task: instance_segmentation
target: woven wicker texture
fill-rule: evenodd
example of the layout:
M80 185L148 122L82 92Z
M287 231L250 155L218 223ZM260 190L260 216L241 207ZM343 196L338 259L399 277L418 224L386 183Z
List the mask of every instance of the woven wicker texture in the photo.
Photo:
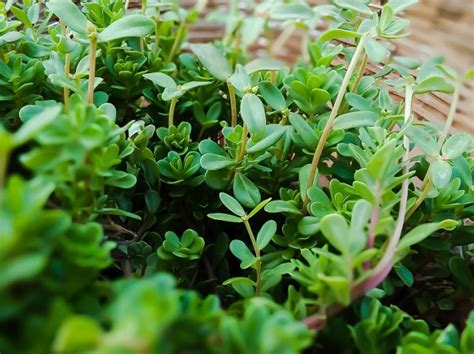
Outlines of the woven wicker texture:
M474 0L421 0L402 15L410 20L410 36L396 41L394 51L396 55L416 57L422 60L435 55L442 55L446 57L446 62L462 73L474 66L474 4ZM417 96L414 105L414 111L418 118L441 124L445 121L448 112L452 97L446 94L433 93ZM192 26L188 40L192 42L207 42L222 38L224 31L222 24L209 23L206 19L207 13L219 8L223 9L228 8L229 0L209 0L205 10L198 22ZM468 82L463 84L454 124L454 129L474 133L474 82ZM280 59L291 64L301 56L301 35L296 31L276 55ZM260 42L250 48L254 55L261 56L267 54ZM181 5L185 7L192 7L197 2L192 0L181 0ZM367 72L376 72L381 69L374 65L368 65ZM309 0L311 4L321 4L329 2L324 0ZM326 24L322 24L315 29L314 34L324 29ZM273 39L277 38L282 29L276 29L273 34ZM397 93L393 92L394 98L398 97ZM246 2L242 1L243 9ZM374 0L375 5L380 1Z

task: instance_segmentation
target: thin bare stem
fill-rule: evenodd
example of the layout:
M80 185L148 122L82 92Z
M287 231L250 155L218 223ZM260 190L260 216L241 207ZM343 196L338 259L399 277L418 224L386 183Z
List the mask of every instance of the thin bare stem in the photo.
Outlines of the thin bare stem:
M255 294L256 296L260 296L261 292L261 265L262 263L260 257L261 257L260 250L257 244L256 239L254 235L250 225L247 219L243 219L243 221L252 244L253 249L257 259L256 262L255 266L256 274L256 287Z
M168 127L172 126L174 123L174 118L175 110L177 102L178 99L176 97L172 99L170 104L168 122Z
M159 12L158 10L155 19L155 36L154 43L152 51L153 54L156 54L158 50L159 46L160 38L160 29L161 25L160 21Z
M237 163L241 161L243 158L245 154L248 137L248 130L245 124L244 124L242 132L242 139L240 147L239 152L236 156L236 161Z
M7 170L8 168L8 164L10 153L10 148L7 146L0 148L0 206L3 201L3 195L5 186Z
M459 101L461 86L462 88L462 83L460 79L456 84L453 96L446 122L442 133L438 141L438 145L440 149L441 148L445 141L452 126L456 112L457 106Z
M308 180L307 190L313 186L316 173L323 149L331 131L335 120L344 97L351 78L361 55L362 55L366 35L363 35L358 44L349 65L343 80L330 115L327 121L313 156L310 173ZM309 201L308 195L306 194L303 200L303 210L305 210Z
M460 79L456 84L454 93L444 128L442 132L438 141L438 148L441 149L448 135L453 123L460 95L460 91L462 86L462 82ZM406 215L406 220L417 210L428 195L433 185L431 179L430 172L429 169L425 176L421 186L422 190L414 204L408 211Z
M227 85L229 94L229 98L231 110L231 127L235 127L237 124L237 109L236 96L235 89L232 84L228 79L227 81Z
M69 79L70 74L71 58L69 53L66 53L65 58L65 79ZM65 108L67 111L69 104L69 89L64 87L63 92L63 99ZM60 23L62 30L64 36L67 37L67 30L65 25L63 21L61 20L60 19Z
M95 78L96 62L97 40L97 34L94 26L91 23L91 29L89 30L90 50L89 77L88 88L87 103L92 104L94 99Z
M172 61L175 55L184 33L185 27L185 21L181 21L178 28L175 39L166 62L169 63Z
M279 53L281 49L291 36L296 29L296 27L294 26L289 26L281 32L279 36L278 36L270 50L270 55L275 55Z
M405 179L402 184L401 191L399 211L395 229L389 240L388 244L381 259L372 271L370 276L362 282L353 287L351 296L353 299L357 298L363 294L379 285L386 277L390 272L393 266L393 258L395 254L396 248L399 242L404 224L407 208L409 179ZM406 86L404 119L405 123L409 121L411 115L413 92L413 88L411 84ZM403 160L405 164L403 174L407 174L409 171L408 160L409 162L409 150L410 150L408 137L405 134L403 142L405 153Z

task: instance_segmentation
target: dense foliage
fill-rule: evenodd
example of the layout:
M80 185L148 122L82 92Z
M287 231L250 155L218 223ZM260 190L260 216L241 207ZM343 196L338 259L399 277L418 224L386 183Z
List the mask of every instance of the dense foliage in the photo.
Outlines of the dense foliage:
M0 3L0 349L1 353L298 353L302 352L383 354L474 353L474 311L473 247L474 240L473 137L464 131L449 135L463 81L474 77L474 72L458 74L437 57L422 64L415 58L391 56L389 42L405 36L408 22L400 15L414 0L391 0L381 8L363 0L334 0L331 4L311 7L302 1L265 1L241 11L236 0L225 13L210 12L208 21L225 21L225 38L214 43L188 44L189 26L200 17L206 1L198 1L195 8L180 9L178 1L143 1L140 9L132 9L122 0L67 1L9 0ZM416 96L436 91L452 94L452 106L444 127L416 119L411 110ZM296 28L303 34L303 56L292 68L270 57L282 48ZM267 58L253 59L248 48L257 42L268 44ZM329 22L329 30L313 38L314 27ZM367 63L380 63L376 74L365 75ZM270 40L275 28L284 30L276 40ZM394 100L393 91L404 99Z

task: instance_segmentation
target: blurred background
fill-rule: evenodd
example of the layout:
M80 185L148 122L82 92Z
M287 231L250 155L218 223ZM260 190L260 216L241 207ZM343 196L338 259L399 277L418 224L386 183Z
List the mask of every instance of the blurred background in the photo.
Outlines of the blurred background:
M419 0L418 3L408 8L402 15L410 20L410 36L396 41L394 55L409 56L424 60L432 56L443 55L446 59L446 63L462 73L474 68L474 0ZM190 42L207 42L222 38L224 33L223 24L203 22L207 15L217 9L221 9L224 14L233 0L179 0L180 4L186 7L193 7L198 2L207 4L201 15L201 20L191 27L189 38ZM422 119L442 124L446 117L452 97L448 95L435 93L420 96L415 103L415 113ZM454 129L468 131L474 134L474 81L464 83L461 93L454 125ZM301 48L297 32L276 56L289 63L299 57ZM253 4L259 0L243 0L236 2L247 14ZM265 46L260 43L249 48L257 55L265 55L265 51L259 51ZM327 4L330 0L306 0L310 5ZM274 40L282 29L274 31L272 36ZM372 3L378 5L387 1L373 0ZM140 0L130 0L138 7L140 6ZM323 31L324 23L316 28Z

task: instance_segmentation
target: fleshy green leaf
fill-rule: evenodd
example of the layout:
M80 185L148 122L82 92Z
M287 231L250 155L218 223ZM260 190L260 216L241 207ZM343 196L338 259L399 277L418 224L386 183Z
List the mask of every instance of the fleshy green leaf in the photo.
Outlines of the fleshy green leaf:
M440 229L452 230L457 226L457 222L455 220L447 219L440 222L429 223L417 226L402 237L398 245L397 250L399 252L409 248L409 247L422 241L436 231Z
M263 250L268 244L272 239L275 234L277 229L277 225L275 221L271 220L268 220L262 227L258 233L256 240L257 241L257 245L260 250Z
M208 217L214 220L222 221L226 222L237 223L241 223L243 222L242 219L236 216L230 214L222 213L210 213L212 214L208 214Z
M58 106L46 107L37 115L30 119L20 127L20 129L13 135L12 140L14 146L18 146L23 144L32 138L35 134L39 132L45 127L51 123L57 118L61 111L61 105L56 105Z
M245 69L249 75L259 71L276 71L281 70L284 66L285 65L281 62L272 58L257 58L250 62L245 65Z
M344 217L338 214L333 214L325 216L321 219L320 225L321 231L332 246L343 253L345 253L348 251L350 244L348 241L350 241L350 231L346 221Z
M454 91L454 87L451 84L447 83L445 79L440 76L432 76L422 81L415 86L414 93L420 94L437 91L447 93L451 93Z
M472 142L472 138L469 134L462 132L453 135L447 139L442 148L442 154L449 159L453 160L460 156L465 152L469 152L468 149Z
M144 37L154 30L155 26L155 22L146 16L139 14L133 14L122 18L116 21L111 24L103 31L98 35L98 42L107 42L119 39L134 37Z
M383 61L390 53L388 49L382 44L374 39L370 38L366 38L365 42L364 43L364 47L367 55L372 62L378 63Z
M261 139L265 134L266 119L266 115L264 107L260 99L255 95L250 93L246 93L243 97L241 103L240 110L242 118L250 134L252 141L255 142Z
M445 161L439 160L430 165L430 174L432 182L435 187L440 189L445 187L449 183L452 173L452 169L449 163Z
M333 128L336 129L350 129L365 126L372 126L378 121L379 115L372 111L358 111L354 112L350 112L339 116L335 121Z
M270 81L263 81L258 83L259 92L262 96L266 103L276 111L283 111L286 107L286 102L284 97L280 90Z
M225 193L221 192L219 195L219 197L221 201L225 206L228 209L233 213L241 217L245 215L246 214L244 209L243 208L237 200L231 196Z
M149 80L155 85L161 87L166 88L171 87L169 88L174 88L178 87L174 80L170 76L160 72L155 72L157 73L147 73L142 76Z
M70 28L71 30L83 35L87 36L87 18L80 10L76 5L69 1L51 1L46 3L46 5L50 11L51 11L64 22L66 26Z
M272 6L270 14L271 18L278 20L306 20L311 19L314 15L312 8L308 5L304 3L286 3L288 4L282 3L284 4L277 4Z
M245 260L251 259L255 257L244 242L240 240L232 240L229 247L233 255L242 261L247 261Z
M201 157L200 163L203 168L207 170L213 171L214 170L220 170L233 165L235 164L235 161L231 159L226 156L219 155L212 153L207 153Z
M372 11L371 10L363 1L359 0L335 0L335 4L340 7L347 9L355 10L355 11L368 15L372 15Z
M224 81L231 76L233 72L230 64L222 53L215 47L211 44L192 44L191 48L205 68L215 77L220 80Z
M248 208L254 208L261 201L261 197L260 192L256 185L243 173L236 173L233 182L233 191L234 195L239 202L244 206Z
M320 41L324 42L335 39L350 38L357 38L361 37L361 34L356 32L347 30L339 29L332 29L325 31L319 38Z

